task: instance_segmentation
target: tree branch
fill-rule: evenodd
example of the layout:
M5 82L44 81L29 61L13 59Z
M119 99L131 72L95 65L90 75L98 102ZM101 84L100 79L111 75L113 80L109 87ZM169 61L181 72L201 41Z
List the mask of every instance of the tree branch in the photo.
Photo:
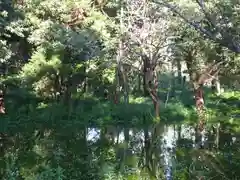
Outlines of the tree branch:
M216 38L216 33L213 34L213 33L207 30L201 26L196 22L190 20L177 10L176 7L174 7L170 4L163 0L162 2L159 2L155 0L153 0L153 2L162 6L164 6L166 7L176 14L181 18L188 24L204 35L205 35L211 40L225 47L234 52L239 53L240 53L240 43L235 40L234 40L233 36L225 31L219 29L210 19L210 22L206 16L205 17L211 24L213 24L213 27L216 28L217 32L221 34L222 37L220 38ZM201 3L199 2L200 7L202 7ZM206 15L207 13L205 12L204 14ZM199 0L195 0L197 1Z

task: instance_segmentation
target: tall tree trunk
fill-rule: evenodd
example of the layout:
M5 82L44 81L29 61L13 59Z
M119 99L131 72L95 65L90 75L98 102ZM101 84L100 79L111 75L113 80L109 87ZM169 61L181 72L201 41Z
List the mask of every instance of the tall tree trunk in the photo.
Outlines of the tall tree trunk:
M201 147L203 144L202 139L203 141L203 134L205 121L204 108L203 86L203 83L199 83L199 79L201 75L193 66L194 66L194 55L196 52L189 51L186 58L186 63L188 70L189 75L193 86L194 96L196 109L198 116L198 123L195 130L196 136L195 142L197 146L197 147Z
M87 71L87 67L85 66L87 66L85 63L84 67L83 71L84 69L84 77L85 75L84 79L83 88L83 93L87 93L88 89L88 82Z
M5 110L4 101L4 95L2 90L0 90L0 114L5 114Z
M5 114L5 110L4 99L4 93L6 90L6 86L3 84L1 84L0 87L0 114ZM7 69L8 69L6 64L4 63L3 62L0 66L0 75L4 77L5 76L7 75Z
M204 104L203 90L203 86L201 85L200 84L198 88L195 88L195 103L198 116L198 123L196 129L196 144L198 148L201 147L203 147L204 142L203 137L204 139L204 135L205 121Z
M64 91L63 98L63 102L65 105L69 105L70 104L72 92L71 93L72 87L72 83L70 78L69 77L65 83Z
M172 93L170 93L170 97L175 97L176 90L175 75L174 68L175 64L173 62L172 64L168 64L172 66L168 69L171 69L171 75L170 84L169 89L170 87L169 91ZM181 79L181 68L179 73L178 71L178 77L179 75L178 79Z
M138 81L137 92L140 93L141 91L141 74L139 72L138 77Z
M217 151L219 149L219 145L220 133L220 125L221 127L220 123L217 123L215 127L213 125L213 134L214 140L213 138L214 142L214 146L213 146Z
M56 72L54 85L55 93L55 97L58 102L60 101L61 87L61 79L59 78L61 78L58 72L57 74Z
M182 81L182 65L180 59L178 59L176 60L177 64L178 76L178 83L182 85L183 84Z
M123 1L120 1L120 34L118 47L118 51L116 61L117 65L116 70L116 97L114 97L119 99L115 101L118 101L119 103L120 86L121 82L120 81L120 77L122 76L124 83L123 81L124 91L124 98L125 102L129 100L126 99L128 98L126 82L126 78L124 74L121 60L122 60L123 54L123 32L124 24L123 20L124 16Z
M155 75L153 77L153 81L154 82L150 83L149 93L152 99L154 107L155 115L155 117L157 121L160 120L160 107L158 95L158 79L155 71L154 73Z
M151 64L150 58L145 55L143 58L144 70L144 83L146 90L147 88L148 94L152 100L154 108L155 113L155 117L158 121L160 118L160 111L159 113L160 107L158 95L158 79L157 72L155 70L155 65Z
M143 93L145 97L149 96L149 93L147 87L146 79L146 75L144 73L143 78Z

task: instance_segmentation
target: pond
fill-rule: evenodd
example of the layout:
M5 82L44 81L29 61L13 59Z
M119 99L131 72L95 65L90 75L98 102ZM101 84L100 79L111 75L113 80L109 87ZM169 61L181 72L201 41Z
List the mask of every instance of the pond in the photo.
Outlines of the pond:
M205 151L211 154L211 151L215 152L220 150L229 149L224 153L230 155L235 152L229 152L230 147L238 146L239 138L230 132L228 133L222 131L218 124L213 125L210 129L204 129L202 140L203 146L200 150L197 146L196 141L196 130L194 126L179 124L174 125L164 125L160 126L160 133L157 138L153 137L152 128L148 128L140 130L135 128L127 128L123 129L119 127L111 126L104 127L104 129L92 128L87 128L87 134L86 138L89 144L93 144L104 139L109 142L110 146L114 148L115 152L118 154L119 152L123 153L121 158L125 158L125 169L130 171L131 177L135 173L136 177L141 174L138 170L143 171L147 166L147 171L153 178L158 179L165 176L166 180L176 179L175 173L179 171L184 171L184 167L179 167L181 163L185 163L189 165L189 167L185 167L190 171L196 170L195 174L201 174L201 170L203 171L208 165L206 161L205 167L197 167L200 169L198 173L195 167L191 167L192 162L192 158L201 165L208 155L210 154L200 153L196 151ZM188 156L190 162L184 162L188 159L186 159L181 162L181 158L184 158L184 156ZM158 140L156 144L152 139ZM125 153L120 151L124 149ZM225 156L228 158L231 156ZM190 179L191 176L187 177Z
M206 127L201 140L203 146L197 147L196 132L195 127L188 124L162 124L155 127L146 126L141 128L125 128L119 125L106 125L99 127L76 126L78 125L59 127L39 127L34 129L28 128L29 131L22 129L8 137L1 137L1 167L4 167L16 173L14 176L19 173L28 178L34 171L35 175L31 178L50 176L54 179L59 176L68 176L72 179L104 179L114 179L118 180L125 179L147 179L164 179L168 180L179 179L196 179L201 178L205 179L210 176L214 179L239 179L240 175L238 171L240 154L239 147L240 135L224 125L214 124Z

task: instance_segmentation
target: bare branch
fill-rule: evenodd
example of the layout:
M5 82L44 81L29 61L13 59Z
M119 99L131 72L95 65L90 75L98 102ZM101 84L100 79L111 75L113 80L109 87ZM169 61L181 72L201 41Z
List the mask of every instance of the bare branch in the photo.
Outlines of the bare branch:
M197 30L206 35L213 40L215 40L217 39L213 37L215 36L210 32L200 26L199 23L191 21L180 13L177 9L168 3L164 2L162 3L154 1L157 4L162 5L168 8L173 12L175 13L180 17L186 22L196 29Z
M204 83L214 80L212 79L216 79L216 77L219 73L221 69L221 68L218 67L225 62L222 61L220 62L215 63L215 62L211 65L209 65L207 69L202 73L198 80L198 84L206 84Z
M216 27L216 24L211 17L211 16L208 12L203 5L201 1L204 1L202 0L196 0L196 1L200 8L202 12L206 18L213 27Z
M203 9L204 9L204 2L203 1L205 0L196 0L197 4Z

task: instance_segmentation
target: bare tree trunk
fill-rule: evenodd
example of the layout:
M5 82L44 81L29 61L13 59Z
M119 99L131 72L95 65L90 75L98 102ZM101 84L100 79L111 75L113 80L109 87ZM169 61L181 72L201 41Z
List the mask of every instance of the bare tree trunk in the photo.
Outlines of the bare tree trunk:
M195 89L195 100L197 111L200 118L203 113L204 108L204 104L203 89L203 85L200 85L199 87ZM199 125L202 125L198 128L202 128L200 129L204 128L202 126L204 123L200 121L203 119L200 119Z
M149 60L145 59L148 57L141 57L141 58L143 62L143 93L145 97L148 97L149 96L148 85L148 75L149 77L148 72L148 66L149 66L147 61Z
M182 85L183 84L182 81L182 67L180 59L175 60L177 61L177 65L178 75L178 83Z
M83 87L83 93L86 93L88 90L88 79L87 74L86 76L87 70L86 72L87 68L85 64L84 66L84 75L85 75Z
M219 95L221 94L221 88L220 81L218 76L216 76L215 79L213 79L211 83L212 83L212 89L213 93L217 93L215 94Z
M219 138L220 134L220 123L217 123L216 127L215 130L216 128L215 133L215 146L218 151L219 148L219 142L220 136Z
M117 61L116 76L116 98L119 98L120 90L120 78L121 76L123 80L124 94L124 100L126 104L128 101L128 91L126 79L126 74L125 76L122 64L123 50L123 30L124 26L123 21L124 16L123 1L121 1L120 4L120 35L118 47L118 52L116 60ZM120 101L118 100L117 100L118 102Z
M155 81L151 84L150 85L149 93L152 99L154 107L155 113L155 117L158 121L160 118L160 107L158 95L157 93L158 83L157 77L155 76L153 81Z
M146 56L143 58L144 64L144 73L145 87L148 91L148 94L152 100L154 108L155 113L155 117L158 121L160 118L160 111L159 113L160 107L159 100L157 92L158 92L158 80L157 73L156 73L154 65L151 65L150 59Z
M195 103L198 116L198 123L196 127L196 144L198 148L201 147L203 147L203 134L205 126L205 120L204 105L203 88L203 87L201 84L198 88L194 87L195 95Z
M5 110L4 101L4 95L2 90L0 90L0 114L5 114Z
M143 81L143 93L145 97L149 96L149 93L147 87L146 78L144 74Z
M219 77L217 77L216 82L216 91L217 95L220 95L221 93L221 86L220 82Z
M139 72L138 77L138 84L137 91L140 92L141 92L141 74Z
M201 141L203 137L203 133L205 121L204 112L204 105L203 88L203 84L199 83L200 73L193 67L194 59L194 54L197 53L193 51L189 51L186 58L186 63L188 70L189 75L193 86L194 96L196 109L198 116L198 123L195 130L196 136L195 142L198 147L201 147L203 142Z
M3 84L1 84L0 87L0 114L5 114L5 110L4 99L4 95L6 90L6 86ZM7 74L7 70L8 68L6 64L4 63L3 62L0 66L0 71L1 69L0 74L1 76L5 76Z
M70 78L68 78L68 79L65 83L65 85L63 97L63 103L67 105L70 105L72 92L71 89L72 91L72 83Z

